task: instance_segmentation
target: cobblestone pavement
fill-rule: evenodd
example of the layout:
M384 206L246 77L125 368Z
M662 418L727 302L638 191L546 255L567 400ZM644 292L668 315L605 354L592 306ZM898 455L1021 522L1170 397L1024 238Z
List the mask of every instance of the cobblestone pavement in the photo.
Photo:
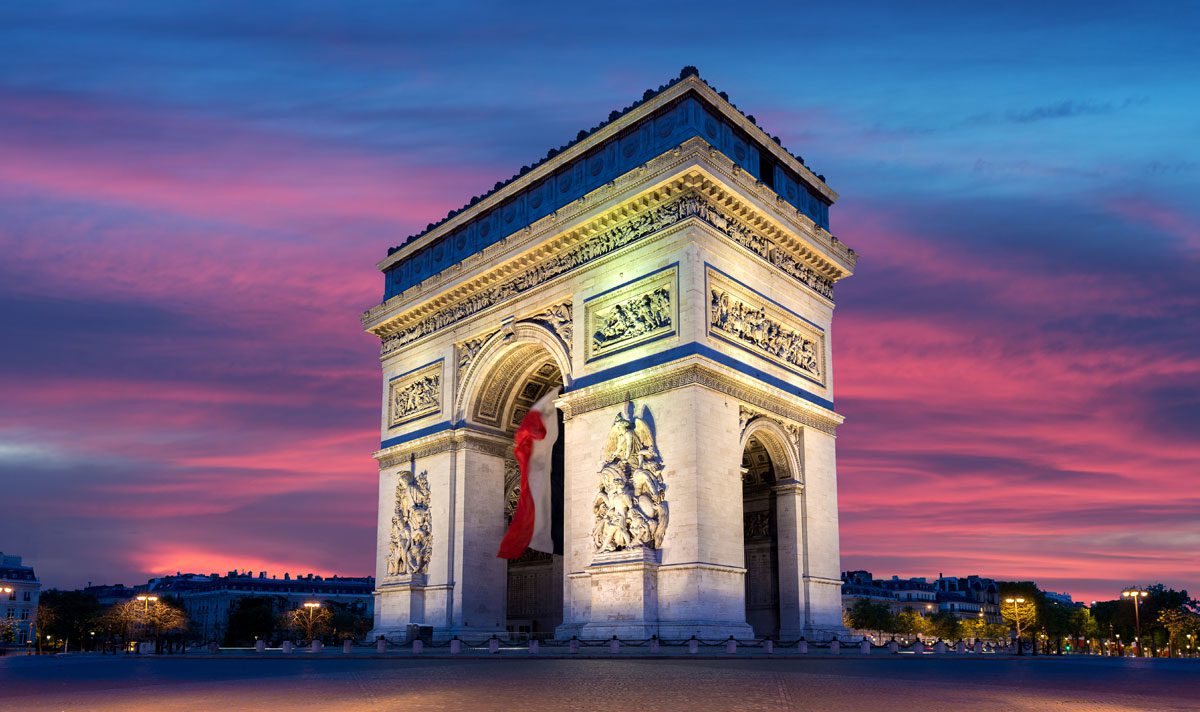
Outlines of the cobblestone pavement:
M1044 658L1020 660L975 658L717 659L387 659L347 658L303 659L137 658L82 656L0 658L0 710L220 710L512 710L747 710L881 710L952 709L961 704L980 710L1069 710L1073 711L1200 710L1200 660L1138 660L1114 658Z

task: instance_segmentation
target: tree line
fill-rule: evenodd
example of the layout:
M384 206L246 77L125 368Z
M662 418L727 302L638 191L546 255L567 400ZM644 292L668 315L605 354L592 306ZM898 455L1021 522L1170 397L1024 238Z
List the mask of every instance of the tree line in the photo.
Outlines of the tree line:
M195 621L190 620L180 599L170 594L140 601L135 598L103 607L95 596L83 591L52 590L41 593L36 617L37 650L45 652L92 651L108 652L129 651L133 642L152 643L156 653L182 651L185 645L210 642ZM260 639L274 642L289 639L307 641L318 639L328 642L362 638L370 631L372 620L355 606L338 602L321 602L320 606L291 608L291 600L278 596L244 596L232 601L227 623L220 632L219 643L228 646L250 646ZM16 620L0 618L0 643L15 642Z
M945 610L924 616L909 607L895 613L887 604L864 599L857 600L845 614L845 625L858 630L877 633L878 637L895 636L919 636L951 641L974 639L997 641L1008 640L1015 636L1042 649L1068 652L1082 648L1098 652L1103 645L1130 646L1138 634L1139 621L1142 647L1151 654L1196 655L1200 642L1200 606L1187 593L1156 584L1143 588L1147 595L1139 597L1138 611L1128 598L1093 602L1093 606L1068 605L1049 597L1031 581L999 583L999 610L1004 623L989 623L981 617L962 619Z

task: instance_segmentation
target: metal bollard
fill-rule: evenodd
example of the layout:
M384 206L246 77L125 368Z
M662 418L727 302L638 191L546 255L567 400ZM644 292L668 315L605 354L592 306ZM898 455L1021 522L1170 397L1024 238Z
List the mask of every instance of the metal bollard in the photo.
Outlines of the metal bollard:
M569 643L569 652L572 654L577 654L579 651L580 643L577 637L573 636Z
M660 651L660 642L657 635L653 635L650 642L649 649L651 654L658 654Z
M381 655L386 653L387 643L386 639L381 635L376 642L376 653Z
M870 655L872 651L872 646L870 641L864 638L860 644L860 649L862 654L866 655Z
M737 650L737 643L732 634L726 642L725 649L726 654L736 654Z
M318 639L313 639L311 643L310 649L312 653L320 653L322 650L322 642Z
M799 654L808 654L808 645L807 641L802 638L798 643L797 648Z
M620 642L614 634L611 640L609 645L609 649L611 654L619 654L620 650Z
M462 641L455 636L450 642L450 655L456 655L461 654L462 650Z
M769 655L773 655L774 651L774 645L772 639L765 640L763 645L765 653Z
M490 654L495 654L499 652L499 640L494 634L491 639L489 639L488 645L488 649Z
M352 640L346 639L343 643L342 650L343 654L351 654L353 651L353 644Z
M255 649L256 653L264 653L266 648L266 641L261 639L255 641Z
M531 639L529 642L529 651L528 651L530 655L538 655L540 648L540 642L536 639Z
M830 643L830 655L839 655L841 646L839 641L837 639L833 639Z
M698 640L693 636L688 642L688 653L693 655L698 653Z
M284 640L281 645L281 649L284 654L290 654L293 649L293 643L289 640Z
M418 655L422 654L423 650L423 641L420 639L414 639L412 645L412 651L413 655Z

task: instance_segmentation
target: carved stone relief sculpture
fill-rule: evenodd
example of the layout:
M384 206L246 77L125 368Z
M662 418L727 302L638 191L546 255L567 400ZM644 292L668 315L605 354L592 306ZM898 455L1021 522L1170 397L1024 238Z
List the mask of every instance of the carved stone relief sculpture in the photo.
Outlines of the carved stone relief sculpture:
M399 476L395 497L395 508L391 523L387 572L390 577L426 572L431 552L432 535L430 509L430 489L427 471L414 475L412 471L402 471Z
M675 332L677 268L672 266L627 285L597 296L586 303L585 316L588 330L587 357L591 359L638 345Z
M823 381L823 337L817 329L808 325L801 319L746 289L739 289L739 285L710 268L708 273L710 298L709 332L820 383Z
M389 428L441 411L441 362L439 361L394 379L389 384Z
M524 320L540 323L550 328L570 351L571 346L573 322L573 311L571 302L553 305L535 315L525 318Z
M642 417L631 416L627 418L623 410L616 415L603 452L599 491L593 503L594 518L593 539L597 553L638 547L661 548L668 524L668 504L665 498L664 470L645 411Z
M460 386L468 368L478 355L489 334L485 336L468 340L458 345L457 352L457 357L459 380Z
M570 250L560 253L506 281L483 288L471 296L435 313L430 314L384 338L381 343L381 356L385 357L406 345L457 323L476 313L517 296L543 283L600 258L647 236L689 218L699 218L760 258L770 262L794 280L826 298L833 299L833 282L806 265L798 263L785 248L724 213L699 195L692 193L654 207L611 229L582 241Z
M520 496L520 471L516 459L506 458L504 462L505 522L511 522Z

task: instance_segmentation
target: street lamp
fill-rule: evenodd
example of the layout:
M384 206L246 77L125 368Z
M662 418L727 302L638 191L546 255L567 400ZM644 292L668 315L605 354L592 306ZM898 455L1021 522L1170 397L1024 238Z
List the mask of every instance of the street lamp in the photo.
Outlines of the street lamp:
M317 602L304 602L303 607L307 609L306 624L306 638L311 641L313 637L314 617L318 609L321 609L321 603Z
M1122 591L1122 597L1130 598L1134 602L1136 631L1135 643L1137 655L1141 656L1142 652L1140 644L1140 622L1139 601L1148 595L1147 591L1135 588L1131 588Z
M1018 655L1020 655L1021 637L1021 627L1019 611L1020 610L1017 604L1024 604L1026 599L1022 597L1010 597L1005 599L1005 602L1013 606L1015 618L1018 651Z

